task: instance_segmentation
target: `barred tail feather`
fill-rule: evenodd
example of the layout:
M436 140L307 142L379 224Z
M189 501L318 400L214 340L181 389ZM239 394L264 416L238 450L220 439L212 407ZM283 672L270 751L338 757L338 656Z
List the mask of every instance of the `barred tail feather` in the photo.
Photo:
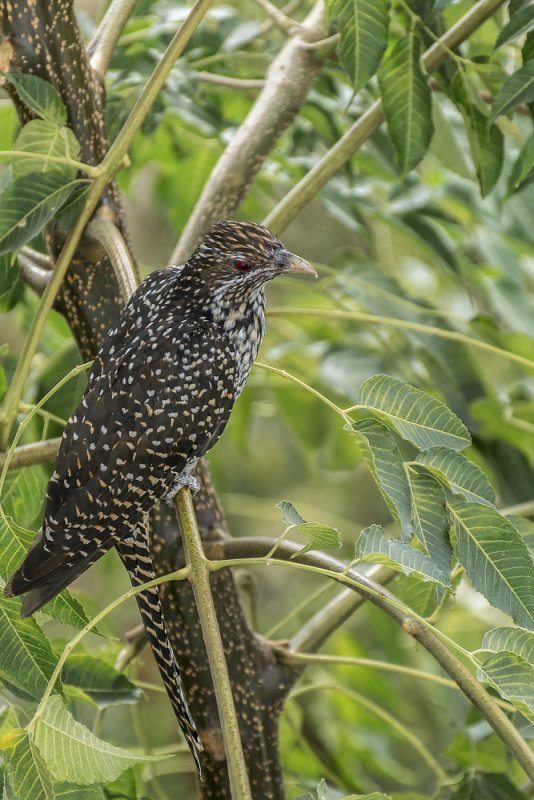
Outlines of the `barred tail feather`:
M167 635L158 586L148 589L136 595L139 610L164 684L178 721L190 748L200 775L202 771L198 754L204 750L202 742L190 713L184 693L179 668ZM133 586L138 586L156 577L152 564L148 543L148 525L140 525L136 529L132 537L122 541L117 545L119 553L128 572Z

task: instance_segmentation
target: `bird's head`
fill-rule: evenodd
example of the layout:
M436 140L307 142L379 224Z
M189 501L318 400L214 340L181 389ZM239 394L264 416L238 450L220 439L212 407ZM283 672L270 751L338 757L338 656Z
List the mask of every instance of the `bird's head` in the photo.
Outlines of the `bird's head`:
M280 275L291 273L304 273L317 277L317 272L308 262L288 251L279 239L262 225L248 222L228 221L219 221L211 226L203 236L189 260L196 267L201 268L203 277L212 292L234 295L252 295L268 281Z

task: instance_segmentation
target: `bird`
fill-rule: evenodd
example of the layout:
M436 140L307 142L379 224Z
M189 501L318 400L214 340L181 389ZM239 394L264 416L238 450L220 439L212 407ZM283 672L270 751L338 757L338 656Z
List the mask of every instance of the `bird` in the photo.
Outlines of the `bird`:
M155 577L150 551L148 513L157 502L171 503L182 486L196 490L195 465L219 440L236 401L244 387L265 333L265 283L287 273L318 274L308 262L291 252L263 225L224 219L209 227L184 265L153 271L140 285L122 311L116 324L111 328L93 362L84 396L65 426L52 476L47 487L43 523L25 558L4 589L6 596L25 595L21 615L27 618L64 589L114 545L136 586ZM184 697L179 671L167 635L157 586L137 594L138 603L167 691L197 764L202 745Z

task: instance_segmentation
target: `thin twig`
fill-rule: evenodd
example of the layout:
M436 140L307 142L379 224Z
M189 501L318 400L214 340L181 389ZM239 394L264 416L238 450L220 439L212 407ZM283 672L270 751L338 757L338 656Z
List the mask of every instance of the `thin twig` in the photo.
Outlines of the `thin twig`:
M254 90L252 91L260 90L265 86L265 79L242 79L210 72L200 71L196 74L197 79L203 82L238 90Z
M381 100L377 100L367 110L324 156L315 165L285 196L263 221L275 234L280 234L303 208L315 197L320 190L359 149L382 123L384 116ZM504 4L505 0L480 0L442 36L440 41L433 44L423 55L422 62L426 71L430 72L436 70L449 56L449 52L457 47L465 40Z
M112 0L105 14L87 48L91 68L103 79L105 75L123 29L134 10L137 0Z
M271 19L276 26L285 33L291 35L297 31L300 27L299 23L288 16L280 9L268 0L255 0L255 1Z
M209 662L219 713L226 757L232 798L236 800L251 800L251 794L239 727L225 655L211 590L208 562L204 553L198 528L190 489L186 487L178 492L175 502L181 529L186 565L189 571L188 578L192 586Z

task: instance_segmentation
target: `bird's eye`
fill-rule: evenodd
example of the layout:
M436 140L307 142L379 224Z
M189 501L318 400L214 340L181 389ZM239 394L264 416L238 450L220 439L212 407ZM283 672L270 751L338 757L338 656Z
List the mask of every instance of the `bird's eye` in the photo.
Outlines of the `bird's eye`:
M251 264L250 264L246 261L242 259L235 259L233 263L234 267L239 270L245 272L250 270L251 268Z

